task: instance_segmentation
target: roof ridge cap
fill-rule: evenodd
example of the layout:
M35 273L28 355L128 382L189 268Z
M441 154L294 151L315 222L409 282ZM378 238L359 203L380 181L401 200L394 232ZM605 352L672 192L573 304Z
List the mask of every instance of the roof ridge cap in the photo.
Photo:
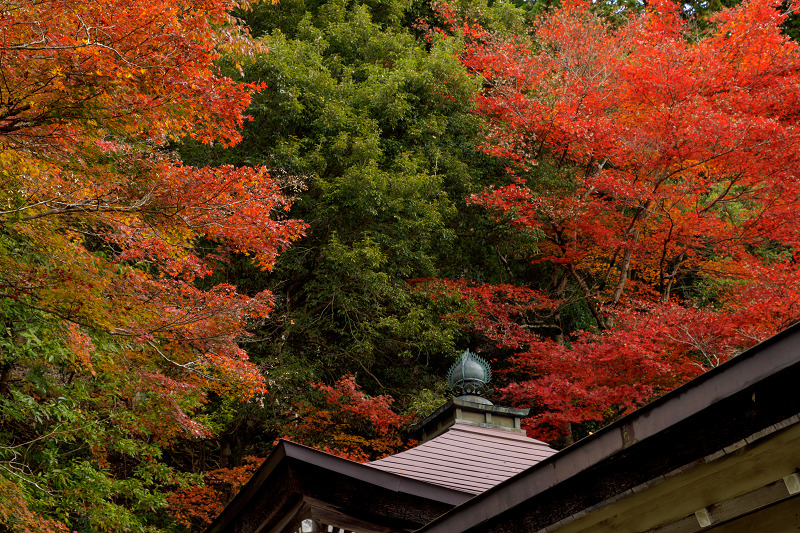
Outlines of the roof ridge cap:
M455 423L439 435L443 435L451 430L461 430L474 433L485 434L490 431L495 435L501 438L512 440L521 440L529 442L533 442L549 448L551 447L545 442L526 436L528 434L509 431L501 428L494 428L470 425L471 424ZM438 436L437 436L430 440L435 440Z

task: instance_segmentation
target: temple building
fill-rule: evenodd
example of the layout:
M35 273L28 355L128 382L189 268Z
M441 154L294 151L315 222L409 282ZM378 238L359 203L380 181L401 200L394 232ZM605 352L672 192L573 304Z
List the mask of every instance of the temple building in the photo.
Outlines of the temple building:
M519 424L528 411L492 405L480 395L491 374L486 363L468 352L451 368L449 380L457 395L419 425L423 440L417 447L371 463L359 464L283 440L255 475L206 531L211 532L305 533L310 532L381 533L418 531L422 533L491 532L578 533L631 532L688 533L713 530L717 533L800 531L800 327L799 323L560 452L524 435Z

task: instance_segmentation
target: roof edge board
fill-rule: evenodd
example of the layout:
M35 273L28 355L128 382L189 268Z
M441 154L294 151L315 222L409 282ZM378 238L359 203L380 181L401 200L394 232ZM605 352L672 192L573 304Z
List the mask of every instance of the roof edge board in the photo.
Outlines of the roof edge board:
M284 447L280 443L270 454L262 465L253 475L249 480L208 527L205 533L213 533L222 532L229 521L230 517L235 517L244 508L259 489L276 469L284 460L286 456Z
M445 503L456 504L464 502L464 496L472 497L474 495L451 489L445 488L409 478L369 466L365 463L358 463L289 441L280 441L286 444L286 457L299 460L354 479L366 481L376 486L392 491L416 495L423 491L426 497Z

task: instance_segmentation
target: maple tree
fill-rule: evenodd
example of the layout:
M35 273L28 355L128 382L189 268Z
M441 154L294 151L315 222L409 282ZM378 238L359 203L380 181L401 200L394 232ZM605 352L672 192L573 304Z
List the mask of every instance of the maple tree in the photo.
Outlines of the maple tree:
M236 467L215 469L204 474L203 485L184 488L174 492L168 497L169 513L177 519L185 528L207 528L259 468L264 460L256 457L246 457L244 465Z
M521 260L539 274L529 282L535 296L510 295L504 287L481 287L475 328L497 349L508 349L509 386L503 391L517 403L534 402L540 413L529 422L535 434L550 438L568 431L571 423L609 420L670 389L798 319L797 226L798 190L798 45L780 32L785 16L769 2L753 0L710 16L708 29L698 36L683 19L678 5L665 1L649 4L647 11L614 28L595 14L587 3L570 2L537 18L530 36L501 37L469 21L449 29L468 39L461 60L485 81L476 109L487 121L483 150L507 162L510 184L490 187L467 201L484 208L496 226L530 241ZM475 297L476 288L462 281L463 295ZM506 263L509 277L516 274Z
M322 398L315 405L305 404L297 405L291 421L286 427L288 439L323 450L329 453L358 462L376 460L400 451L415 443L402 437L402 431L408 428L415 417L396 413L392 410L393 398L387 395L369 396L362 392L353 375L345 375L332 386L317 382L310 385L322 394Z
M96 531L138 529L164 512L166 487L190 484L196 478L162 464L162 453L180 439L209 435L209 427L192 417L209 393L247 400L264 391L264 379L238 344L250 325L266 318L273 304L269 291L241 295L233 284L205 282L227 254L248 254L260 268L270 269L277 255L303 234L304 224L284 216L290 202L266 169L226 166L196 168L182 164L168 146L182 138L229 146L239 142L245 107L261 85L236 82L221 74L215 64L221 50L240 58L259 49L229 12L248 5L220 0L101 2L10 0L0 2L0 183L0 323L0 473L5 501L0 512L13 531L73 529Z
M283 426L285 439L304 444L347 459L360 462L377 459L414 445L415 441L402 438L403 431L415 418L411 416L398 414L392 409L393 399L389 395L368 396L360 388L353 375L345 375L331 386L320 383L309 383L310 387L316 394L313 402L295 404L288 415L289 421ZM245 457L242 465L229 468L220 468L204 473L202 485L187 486L172 493L168 498L169 514L187 528L206 529L265 460L257 457Z

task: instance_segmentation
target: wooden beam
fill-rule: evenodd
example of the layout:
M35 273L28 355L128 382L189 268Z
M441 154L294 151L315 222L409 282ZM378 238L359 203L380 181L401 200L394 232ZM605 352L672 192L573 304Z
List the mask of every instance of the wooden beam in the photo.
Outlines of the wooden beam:
M357 531L360 533L401 533L408 530L398 530L356 518L350 515L323 501L314 499L306 496L304 500L309 507L311 513L310 515L313 519L326 525L334 526L335 530L343 529L347 531Z
M646 533L695 533L712 529L759 510L767 508L775 504L794 497L789 492L783 479L779 479L763 487L724 501L718 502L682 519L659 528L651 529Z
M760 433L742 447L733 446L659 477L576 514L569 518L537 531L541 533L616 533L628 531L657 531L661 533L691 533L713 529L720 521L727 520L738 512L743 513L791 496L783 478L800 468L800 423L796 423L768 434ZM707 509L712 522L709 526L701 527L695 512L700 509ZM748 501L755 503L747 510ZM758 492L765 487L771 487L763 492Z

